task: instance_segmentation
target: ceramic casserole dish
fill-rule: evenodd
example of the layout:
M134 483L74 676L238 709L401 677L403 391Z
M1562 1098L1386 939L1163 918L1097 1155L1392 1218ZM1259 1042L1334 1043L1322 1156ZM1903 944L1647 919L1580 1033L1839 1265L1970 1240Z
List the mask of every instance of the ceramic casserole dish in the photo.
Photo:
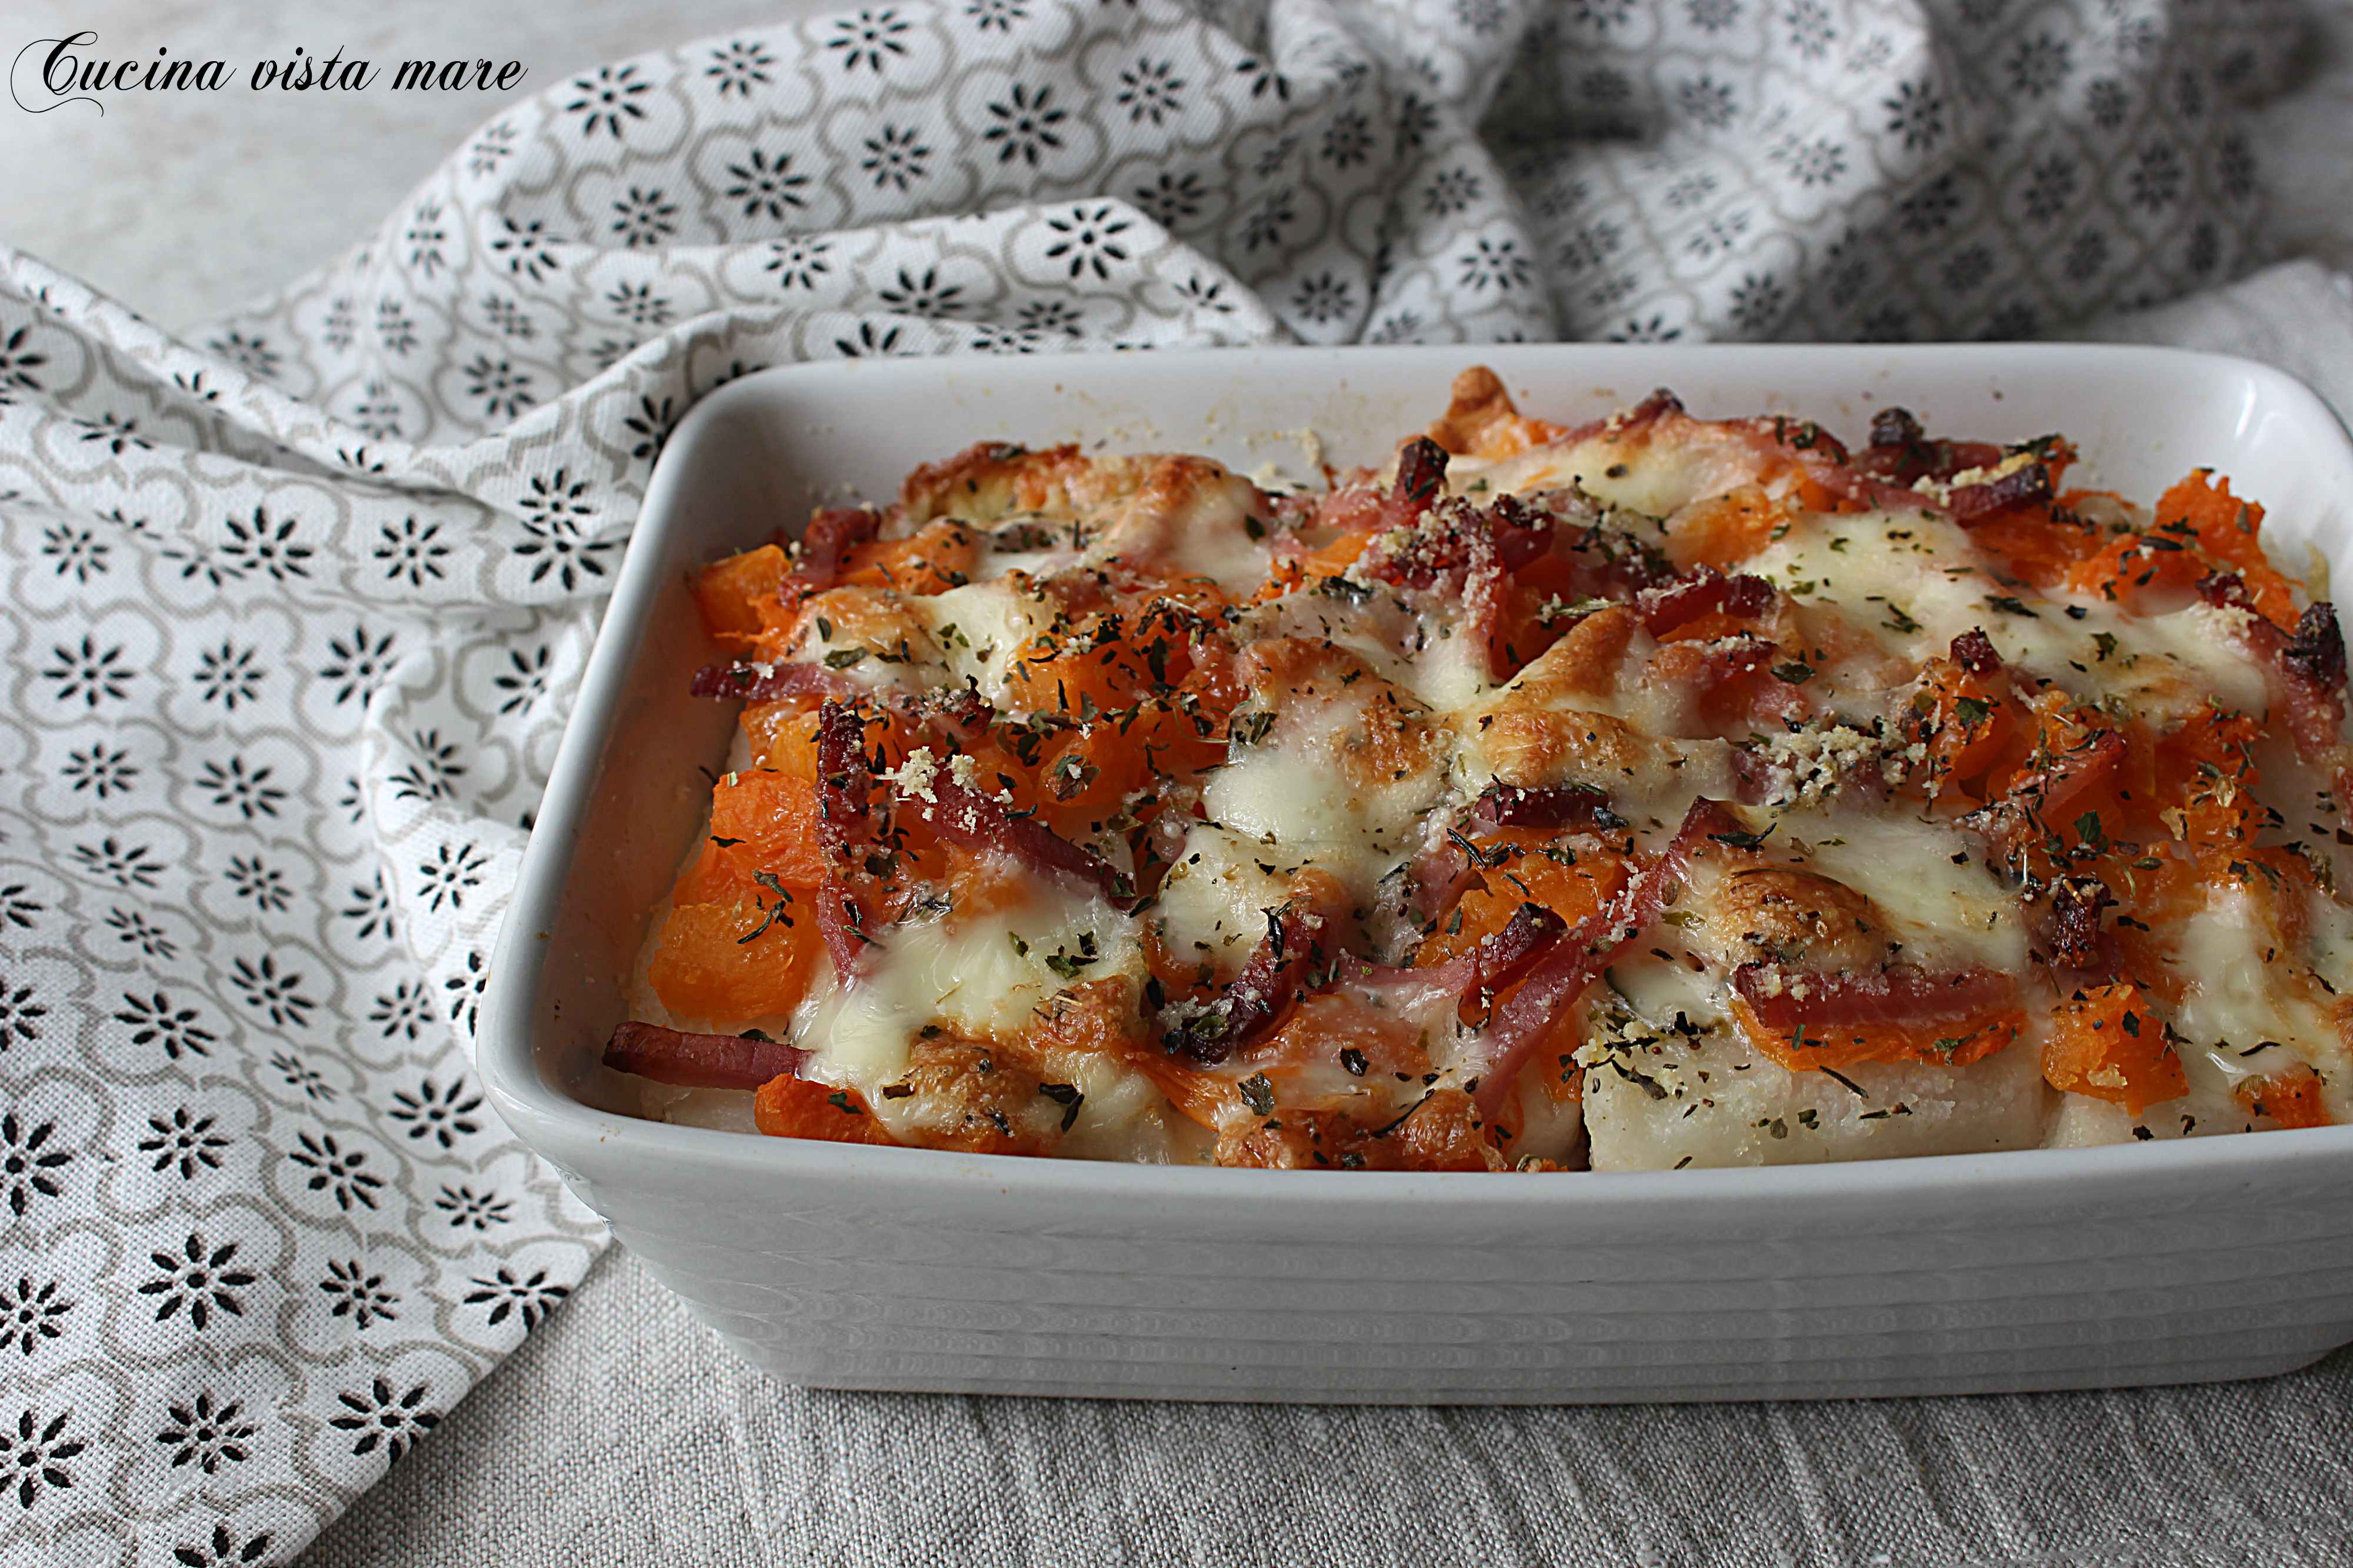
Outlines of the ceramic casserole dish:
M1943 431L2008 441L2062 430L2081 447L2090 482L2146 498L2199 464L2223 469L2268 507L2275 551L2316 542L2343 572L2353 516L2353 447L2323 405L2295 382L2253 363L2168 350L2068 345L1668 348L1565 345L1215 352L1002 361L850 361L758 373L705 398L677 428L659 462L540 813L480 1013L480 1069L498 1110L670 1289L748 1360L786 1381L830 1387L1107 1396L1426 1403L1693 1400L1989 1392L2230 1379L2289 1371L2353 1339L2353 1127L1834 1165L1561 1175L1292 1172L1097 1164L762 1138L636 1117L629 1081L597 1066L647 927L691 837L734 723L733 704L687 700L689 677L714 658L686 584L692 570L848 495L887 498L907 468L981 439L1207 453L1246 473L1272 459L1298 470L1303 428L1336 467L1375 462L1443 406L1452 374L1475 361L1493 367L1524 410L1563 423L1596 417L1667 385L1704 416L1790 412L1849 431L1899 403Z

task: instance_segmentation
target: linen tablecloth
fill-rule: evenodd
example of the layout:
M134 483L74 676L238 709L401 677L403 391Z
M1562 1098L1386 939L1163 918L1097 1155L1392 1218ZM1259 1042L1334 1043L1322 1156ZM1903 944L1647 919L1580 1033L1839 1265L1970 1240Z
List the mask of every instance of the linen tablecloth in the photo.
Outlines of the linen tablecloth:
M2191 1508L2230 1503L2200 1550L2301 1550L2353 1489L2308 1424L2343 1416L2329 1377L2213 1394L1837 1411L1357 1413L858 1398L785 1393L728 1365L628 1268L607 1268L556 1387L510 1368L491 1401L456 1402L579 1286L602 1234L483 1110L467 1055L487 952L608 579L653 458L692 399L759 364L851 354L1171 348L1219 342L2000 336L2052 332L2232 278L2265 255L2251 106L2279 85L2302 33L2285 5L1410 0L1177 5L1174 0L950 0L880 5L596 68L492 120L361 247L274 300L176 340L26 255L0 252L0 638L10 677L0 769L0 1562L282 1562L398 1461L516 1489L446 1561L692 1552L720 1562L963 1552L988 1561L1328 1554L1417 1561L1594 1552L1633 1561L1950 1561L2185 1541L2190 1514L2159 1508L2167 1428L2205 1458ZM2256 321L2293 303L2299 329L2271 347L2341 389L2341 297L2312 268L2266 276L2239 297ZM2273 1468L2223 1472L2206 1436L2231 1409ZM2120 1424L2114 1463L2086 1467L2082 1408ZM534 1413L460 1449L436 1428L493 1422L518 1398ZM359 1522L327 1552L389 1553ZM450 1481L384 1507L455 1506ZM2135 331L2214 331L2200 315Z

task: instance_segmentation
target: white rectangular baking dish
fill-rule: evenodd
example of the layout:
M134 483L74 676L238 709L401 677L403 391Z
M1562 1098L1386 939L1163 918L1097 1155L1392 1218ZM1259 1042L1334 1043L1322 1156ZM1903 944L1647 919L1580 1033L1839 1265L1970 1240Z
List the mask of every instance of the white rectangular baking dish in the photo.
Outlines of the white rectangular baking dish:
M1443 406L1451 375L1474 360L1494 366L1527 410L1564 421L1597 416L1666 384L1704 416L1788 410L1859 436L1875 407L1902 402L1940 432L2015 440L2061 429L2081 442L2092 480L2147 500L2195 464L2222 468L2270 508L2276 542L2317 541L2343 567L2353 526L2353 447L2318 399L2278 373L2240 361L2157 349L2074 346L1621 348L1569 346L1364 350L1281 349L1012 361L850 361L750 375L697 405L664 451L547 790L481 1010L480 1068L497 1109L672 1289L748 1359L786 1381L834 1387L1066 1394L1414 1403L1677 1400L2009 1391L2236 1378L2288 1371L2353 1338L2353 1126L2130 1146L1751 1171L1536 1176L1166 1169L830 1145L669 1126L623 1114L628 1082L596 1067L649 910L666 891L729 741L733 705L685 698L690 671L714 658L685 587L688 572L846 492L887 499L907 468L983 438L1210 452L1243 471L1300 453L1295 431L1312 427L1335 464L1373 461Z

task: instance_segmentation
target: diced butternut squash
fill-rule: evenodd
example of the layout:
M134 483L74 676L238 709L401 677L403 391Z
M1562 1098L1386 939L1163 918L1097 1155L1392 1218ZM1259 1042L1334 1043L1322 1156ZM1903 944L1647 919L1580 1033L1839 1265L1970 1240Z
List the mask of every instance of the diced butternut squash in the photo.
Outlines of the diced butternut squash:
M968 525L949 519L931 522L909 538L875 541L851 550L839 580L842 585L890 589L914 595L934 595L969 582L981 552L978 536Z
M777 912L772 894L767 907L751 901L676 905L668 914L648 978L656 994L670 1013L696 1021L733 1021L776 1016L789 1013L806 996L822 944L806 900L797 900Z
M817 792L814 779L781 770L744 770L723 775L713 791L709 834L714 847L729 852L739 863L772 873L790 887L813 888L822 881L827 864L820 846Z
M1979 1016L1907 1024L1808 1026L1793 1031L1775 1028L1764 1023L1746 999L1735 996L1729 1009L1746 1041L1756 1050L1791 1071L1841 1069L1862 1062L1916 1062L1956 1068L1971 1065L2008 1047L2023 1026L2024 1015L2010 1007Z
M1733 571L1770 544L1788 526L1792 516L1788 507L1759 486L1749 483L1697 502L1678 516L1666 548L1678 568L1704 564Z
M1556 835L1542 829L1505 828L1484 834L1475 842L1482 858L1492 862L1419 946L1415 962L1423 966L1440 963L1474 947L1506 926L1524 904L1534 903L1551 911L1572 928L1602 907L1628 880L1624 861L1588 848L1573 856L1546 853Z
M2234 1089L2234 1097L2251 1116L2267 1117L2283 1129L2325 1126L2332 1124L2323 1101L2321 1079L2310 1067L2301 1065L2266 1078L2244 1080Z
M2182 1065L2167 1037L2168 1026L2134 983L2124 982L2088 989L2060 1005L2043 1051L2044 1078L2056 1089L2121 1105L2131 1116L2139 1117L2148 1107L2181 1097L2189 1089Z
M765 628L764 605L773 610L782 578L790 568L783 549L770 545L725 559L702 570L692 587L707 630L715 637L737 646L748 646Z
M782 1075L765 1084L754 1094L754 1122L765 1135L832 1142L889 1145L895 1142L878 1123L864 1101L854 1090L841 1089Z

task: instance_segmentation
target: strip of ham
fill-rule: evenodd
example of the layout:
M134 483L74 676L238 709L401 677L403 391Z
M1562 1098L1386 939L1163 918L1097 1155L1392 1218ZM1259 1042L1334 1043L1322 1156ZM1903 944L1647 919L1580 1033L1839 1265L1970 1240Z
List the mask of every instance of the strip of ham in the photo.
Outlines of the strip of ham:
M2037 940L2054 966L2069 972L2077 984L2104 984L2114 979L2121 963L2114 931L2103 922L2103 912L2116 902L2112 891L2101 878L2079 875L2061 878L2049 888L2047 900L2039 907L2030 904L2028 914Z
M1770 613L1778 600L1778 591L1764 578L1747 574L1725 575L1713 567L1702 564L1668 585L1644 591L1636 596L1635 607L1645 629L1657 637L1708 615L1719 613L1740 618L1759 618Z
M1657 921L1709 836L1739 834L1741 826L1722 804L1703 796L1694 802L1671 842L1609 904L1560 935L1528 971L1519 987L1497 1007L1483 1037L1486 1062L1473 1097L1481 1116L1492 1121L1533 1056L1602 971Z
M860 694L860 689L846 677L816 665L801 663L740 663L707 666L698 670L691 681L690 694L698 697L731 699L759 702L813 696L848 701Z
M1268 912L1268 931L1247 959L1240 973L1206 1009L1162 1036L1163 1047L1206 1066L1217 1064L1276 1032L1307 990L1310 972L1321 961L1333 921L1324 911L1301 900Z
M1631 409L1567 433L1558 443L1565 447L1597 438L1621 440L1636 435L1672 439L1673 431L1705 432L1744 442L1766 459L1792 464L1836 500L1860 508L1944 511L1947 505L1932 495L1909 488L1911 479L1928 475L1949 459L1933 453L1919 471L1899 479L1906 466L1901 451L1869 452L1856 458L1834 437L1811 422L1768 417L1706 422L1691 418L1672 394L1661 389ZM1986 456L1998 463L2001 449L1970 444L1936 443L1952 448L1950 457ZM1903 432L1890 426L1890 438L1900 443ZM1976 465L1962 463L1950 473Z
M1735 970L1732 983L1763 1024L1778 1031L1794 1031L1802 1027L1849 1028L1930 1024L1977 1017L2018 1005L2018 986L2013 975L1978 967L1942 973L1903 963L1862 974L1810 973L1754 963Z
M1915 416L1899 406L1881 410L1873 419L1868 448L1849 458L1851 465L1861 471L1905 487L1923 478L1944 481L1969 469L1995 468L2004 458L2002 447L1988 443L1929 439Z
M1982 628L1973 628L1956 637L1950 644L1949 654L1953 660L1968 673L1981 677L1989 676L2002 668L2002 662L1996 648Z
M1318 525L1338 528L1342 532L1380 534L1395 530L1414 528L1427 510L1443 497L1445 474L1450 456L1444 447L1424 437L1417 437L1399 447L1395 479L1386 490L1367 482L1353 484L1333 491L1317 504L1314 520ZM1277 557L1296 552L1296 542L1287 538L1277 541Z
M1478 870L1456 838L1451 835L1419 852L1409 865L1405 900L1406 908L1420 921L1433 920L1451 906L1478 879Z
M1501 561L1493 536L1480 524L1470 537L1468 553L1470 564L1463 576L1461 594L1465 617L1471 632L1484 650L1487 678L1500 683L1515 675L1518 662L1506 642L1513 581Z
M1685 415L1684 405L1672 391L1659 387L1635 405L1564 432L1552 443L1566 449L1595 438L1625 437L1645 431L1674 416Z
M754 1090L776 1077L796 1075L809 1058L807 1051L770 1039L735 1035L688 1033L630 1020L617 1026L602 1058L606 1067L677 1087Z
M1552 547L1552 519L1506 495L1483 508L1456 497L1427 505L1413 527L1393 529L1377 537L1362 562L1364 574L1410 588L1458 594L1466 622L1487 651L1488 675L1500 681L1514 673L1519 660L1505 643L1514 572ZM1425 439L1410 446L1402 459L1392 510L1421 506L1419 489L1409 489L1409 462L1417 486L1434 470L1442 481L1444 451ZM1419 450L1422 447L1438 455L1434 459Z
M783 580L779 591L786 603L827 590L838 583L851 552L879 537L881 516L871 508L822 508L814 514L800 539L797 569Z
M854 710L830 700L821 706L818 731L819 837L825 851L826 875L816 907L818 927L838 977L846 986L860 973L870 941L863 933L864 914L847 879L858 845L871 839L872 769L864 752L864 723Z
M1599 789L1575 784L1530 788L1509 785L1499 781L1490 784L1472 808L1475 820L1498 826L1557 831L1577 831L1625 827L1626 820L1610 809L1608 794Z
M1436 502L1443 492L1445 477L1450 457L1445 448L1426 437L1416 437L1400 446L1392 494L1401 506L1417 513Z
M2211 575L2198 583L2198 592L2207 603L2245 610L2237 620L2236 634L2244 649L2262 668L2299 753L2309 763L2336 765L2346 716L2347 648L2333 605L2323 600L2305 609L2294 632L2284 631L2257 612L2242 579L2236 573Z
M2021 506L2050 500L2055 492L2051 469L2042 462L2029 463L1998 479L1952 489L1948 493L1945 508L1956 521L1966 523L1981 521Z
M1778 673L1774 666L1781 652L1776 644L1743 631L1725 637L1669 643L1652 657L1647 674L1652 679L1675 683L1708 699L1721 700L1716 694L1738 678L1764 671L1770 679L1752 683L1745 713L1748 721L1803 720L1812 708L1801 687Z
M970 847L999 850L1038 873L1078 880L1097 888L1114 901L1125 900L1133 893L1124 874L1100 856L1060 837L1035 818L1016 813L1002 801L943 772L934 776L919 794L899 795L902 809L909 808L941 838Z
M1335 970L1335 983L1375 989L1421 988L1458 997L1467 1007L1484 1007L1493 995L1523 979L1569 929L1556 912L1532 903L1524 903L1504 926L1454 957L1436 965L1399 967L1375 964L1351 956Z
M1377 542L1366 558L1366 574L1404 586L1425 588L1453 581L1459 574L1475 576L1486 566L1511 573L1548 551L1552 542L1552 517L1507 494L1483 508L1461 498L1445 500L1429 508L1419 526L1393 543L1387 538Z
M1609 796L1601 790L1573 784L1524 789L1495 781L1472 806L1472 819L1486 826L1559 832L1606 831L1625 827L1627 822L1609 808ZM1451 834L1421 851L1409 864L1404 896L1407 909L1420 920L1431 920L1451 906L1478 879L1479 870L1457 834Z

